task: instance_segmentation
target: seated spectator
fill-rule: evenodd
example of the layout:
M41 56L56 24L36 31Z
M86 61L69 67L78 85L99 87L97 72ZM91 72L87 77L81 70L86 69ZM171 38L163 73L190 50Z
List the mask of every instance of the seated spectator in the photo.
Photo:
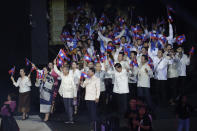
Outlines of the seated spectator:
M1 109L0 115L2 116L1 125L0 127L0 131L19 131L19 128L17 123L13 116L14 110L15 112L16 105L16 101L13 100L13 96L14 96L13 94L9 94L6 102L4 102L4 104L2 108Z
M151 118L149 114L148 116L147 110L145 106L141 106L139 109L137 118L132 121L133 125L133 130L130 131L152 131L152 118Z

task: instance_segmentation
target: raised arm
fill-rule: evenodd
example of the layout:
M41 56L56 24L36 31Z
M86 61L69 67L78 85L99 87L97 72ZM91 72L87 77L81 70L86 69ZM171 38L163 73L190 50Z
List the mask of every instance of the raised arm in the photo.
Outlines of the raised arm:
M102 35L100 31L98 31L98 34L101 39L102 40L106 42L107 43L109 41L113 41L111 39L106 37Z
M123 29L118 36L114 37L116 38L120 38L124 35L125 31L125 29Z
M11 80L12 80L14 86L17 87L18 87L21 80L20 76L17 81L18 82L15 81L13 76L11 76Z
M118 56L120 52L122 49L122 47L119 47L116 51L114 55L114 60L117 61L118 60Z
M148 55L152 58L150 59L155 59L153 58L157 56L158 48L155 48L155 50L151 50L151 46L149 46L148 51ZM151 44L150 43L150 45L151 45Z
M55 73L57 73L60 77L62 74L58 69L56 63L56 58L54 61L54 69Z
M146 73L150 76L148 77L153 77L153 72L151 68L147 65L147 67L145 69Z
M173 36L173 28L171 23L169 21L169 36L167 38L168 41L172 41L174 39Z

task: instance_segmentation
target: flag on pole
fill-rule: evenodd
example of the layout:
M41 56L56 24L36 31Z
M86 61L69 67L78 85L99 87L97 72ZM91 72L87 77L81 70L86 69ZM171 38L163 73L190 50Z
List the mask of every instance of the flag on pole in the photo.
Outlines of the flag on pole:
M184 34L183 35L177 36L176 39L177 44L180 45L187 40L186 39L186 38Z
M63 65L65 61L59 58L57 58L57 66L59 67L63 66Z
M113 40L113 44L117 45L120 44L121 40L120 42L120 38L116 38Z
M173 21L172 17L170 13L168 13L168 19L172 24Z
M105 15L103 13L99 21L99 25L102 26L102 25L105 21Z
M86 72L82 72L80 78L80 79L89 78L90 78Z
M138 64L136 59L135 59L131 61L130 64L131 67L136 67L134 66L138 67Z
M125 20L124 19L120 17L118 20L119 20L120 24L121 27L125 22Z
M142 23L144 19L140 16L138 16L139 23L140 21Z
M149 58L148 56L148 64L153 71L154 68L153 61L150 56Z
M170 13L171 12L175 13L174 9L170 6L168 4L167 9Z
M170 22L173 22L172 15L171 17L171 12L174 13L175 13L174 9L172 7L168 6L167 7L168 19Z
M91 57L87 54L85 54L84 59L85 61L90 62L92 61Z
M58 52L58 57L63 60L65 57L66 59L66 55L63 49L60 49L59 54Z
M26 66L30 66L29 65L31 62L26 58L25 57L25 62Z
M41 71L37 71L36 79L37 77L37 79L41 79L44 78L44 71L42 69Z
M153 40L158 39L157 34L156 34L152 32L150 34L150 38L153 39Z
M12 75L13 76L15 72L15 66L8 71L9 75Z
M34 72L32 71L36 70L36 67L32 67L30 72Z
M194 54L194 47L192 45L192 49L191 47L189 54L192 55Z
M110 52L112 52L114 50L114 46L112 45L108 45L107 47L107 51Z
M110 66L113 66L114 64L114 62L111 58L109 61Z
M133 33L136 33L140 31L140 29L141 31L140 26L135 26L137 27L131 26L131 29Z
M162 43L163 44L165 44L167 41L166 36L162 35L161 36L160 34L159 39Z
M94 58L94 63L100 63L100 60L96 58Z
M107 61L107 56L101 55L100 57L100 61L103 63L106 59Z

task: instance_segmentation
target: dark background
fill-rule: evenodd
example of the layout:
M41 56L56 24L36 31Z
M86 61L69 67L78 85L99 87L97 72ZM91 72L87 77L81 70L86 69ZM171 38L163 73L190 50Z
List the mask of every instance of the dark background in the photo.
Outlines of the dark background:
M41 45L34 45L37 37L32 37L32 28L29 24L30 20L29 13L36 8L38 15L40 12L43 17L40 17L40 20L46 22L46 19L44 19L45 9L47 7L42 8L41 3L36 7L36 0L34 0L34 9L31 9L31 0L3 0L0 5L0 16L1 20L0 27L0 33L1 31L0 40L1 44L0 45L0 70L0 94L1 96L0 103L5 100L8 92L18 91L12 86L10 78L8 74L8 70L15 65L16 67L16 76L18 75L19 69L25 65L24 61L25 57L30 59L40 57L48 55L46 51L48 47L47 35L42 35L42 41L44 38L45 43L39 42L35 43ZM102 11L103 5L109 2L113 1L113 6L119 5L123 8L132 3L135 7L135 11L136 15L144 16L148 16L148 21L155 21L158 16L166 18L166 5L169 4L173 6L176 11L176 15L173 15L173 19L175 20L174 25L176 25L176 33L180 35L184 33L186 36L187 41L184 45L186 49L186 53L190 49L192 45L197 48L197 16L195 12L196 8L194 2L191 0L170 0L170 4L168 0L87 0L95 6L95 10L99 13ZM196 86L197 75L196 62L196 51L191 62L191 66L188 67L188 78L190 81L189 86ZM77 0L68 0L69 5L73 5L77 3L84 2ZM38 61L34 64L47 64L47 60L43 61ZM47 31L44 29L38 29L40 34L47 33L42 30ZM40 49L41 47L46 50L44 52ZM33 17L39 21L39 17ZM36 55L34 54L37 49Z

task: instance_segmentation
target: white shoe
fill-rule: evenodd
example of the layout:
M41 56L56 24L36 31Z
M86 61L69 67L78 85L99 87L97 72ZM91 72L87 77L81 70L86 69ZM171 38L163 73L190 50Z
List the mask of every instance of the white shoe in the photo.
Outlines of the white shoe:
M63 123L68 124L69 124L70 121L67 121Z
M73 124L74 124L74 121L71 121L68 123Z

